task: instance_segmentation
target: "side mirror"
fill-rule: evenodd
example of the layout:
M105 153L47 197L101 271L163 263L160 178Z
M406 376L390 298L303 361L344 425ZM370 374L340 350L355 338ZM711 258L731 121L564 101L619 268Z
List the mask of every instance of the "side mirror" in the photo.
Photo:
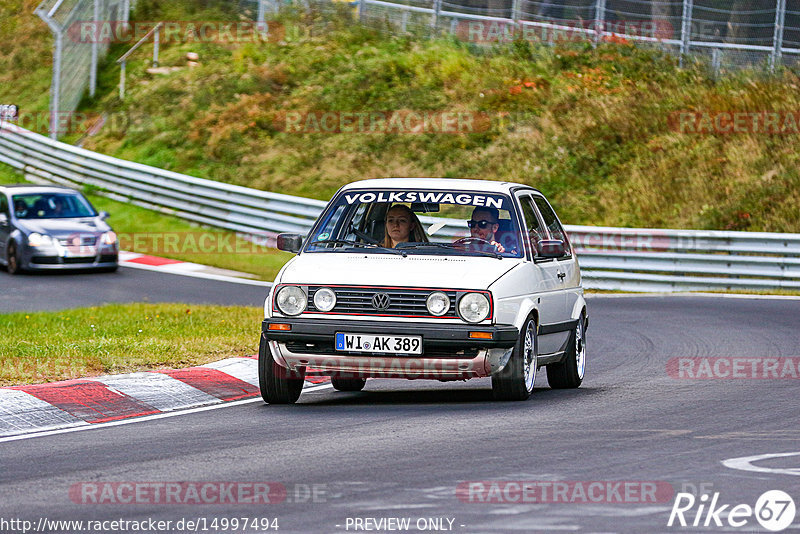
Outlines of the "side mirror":
M110 214L106 211L100 211L99 214L100 219L105 220L109 218L110 216Z
M294 253L298 253L302 246L303 237L298 234L282 233L277 236L277 248L280 250Z
M566 256L566 251L564 242L560 240L540 240L537 244L538 257L545 258L560 258Z

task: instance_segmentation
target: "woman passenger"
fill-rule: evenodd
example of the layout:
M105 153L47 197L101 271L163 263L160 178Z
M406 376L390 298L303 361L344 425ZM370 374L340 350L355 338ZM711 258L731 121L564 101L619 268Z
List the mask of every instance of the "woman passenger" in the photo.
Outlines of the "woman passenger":
M416 214L409 207L399 204L391 207L387 212L385 219L385 234L384 239L381 245L387 248L395 248L399 243L410 242L429 242L429 241Z

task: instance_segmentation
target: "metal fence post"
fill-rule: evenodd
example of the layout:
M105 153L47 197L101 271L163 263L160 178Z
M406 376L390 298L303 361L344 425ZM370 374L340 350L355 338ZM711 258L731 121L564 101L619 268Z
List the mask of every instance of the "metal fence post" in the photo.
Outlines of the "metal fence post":
M265 5L266 0L258 0L257 22L262 25L265 21L266 3Z
M405 10L402 11L401 20L401 31L406 34L407 29L407 25L409 16L409 12Z
M160 35L160 25L157 25L155 29L154 40L154 45L152 65L154 67L158 67L159 62L158 59L159 55Z
M365 0L358 0L358 18L360 22L363 22L365 13Z
M512 5L512 10L511 17L515 24L519 25L521 6L520 8L521 0L513 0Z
M126 67L126 61L122 61L121 64L120 78L119 91L119 96L122 101L125 96L125 89Z
M96 92L99 48L99 39L97 38L100 21L101 5L100 7L101 0L93 0L93 14L94 28L91 46L91 59L89 77L89 90L90 96L94 97Z
M774 34L773 39L773 50L770 59L770 69L773 73L775 69L780 63L782 54L785 17L786 9L786 0L777 0Z
M594 35L594 41L595 47L601 39L604 32L604 24L606 4L606 0L596 0L595 6Z
M51 91L50 104L49 108L50 112L49 134L52 139L57 140L58 136L59 109L60 105L61 89L61 76L63 45L63 33L59 31L55 36L54 52L53 75L51 85Z
M683 67L683 57L689 52L691 39L691 26L693 6L693 0L684 0L683 5L681 35L680 66Z
M434 0L434 13L433 13L431 26L434 31L438 28L438 22L441 10L441 0Z

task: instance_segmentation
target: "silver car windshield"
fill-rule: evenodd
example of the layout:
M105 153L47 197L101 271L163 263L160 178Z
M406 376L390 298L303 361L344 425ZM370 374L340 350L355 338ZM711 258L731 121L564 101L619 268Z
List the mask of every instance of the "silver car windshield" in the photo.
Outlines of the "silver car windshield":
M343 253L366 252L390 254L463 255L486 255L500 257L521 257L523 253L517 220L511 199L507 195L469 191L388 190L351 190L340 193L328 207L306 242L305 252Z
M95 217L97 213L82 195L71 193L40 193L36 194L27 194L15 195L11 198L15 216L19 219L39 219Z

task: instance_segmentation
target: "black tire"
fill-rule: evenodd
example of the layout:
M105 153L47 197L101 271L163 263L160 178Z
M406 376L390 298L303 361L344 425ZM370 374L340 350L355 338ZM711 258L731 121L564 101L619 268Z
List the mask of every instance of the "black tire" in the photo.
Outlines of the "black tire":
M492 376L492 387L494 399L502 401L518 401L527 400L533 392L533 385L535 381L538 359L537 323L535 317L528 317L525 322L516 345L508 362L502 370ZM525 373L528 368L530 374Z
M364 388L367 378L353 378L331 377L331 384L335 390L345 392L355 392L360 391Z
M292 404L297 401L303 388L305 373L305 366L296 371L291 371L279 365L275 362L267 345L266 338L262 335L259 348L259 381L261 396L266 403L273 404Z
M17 246L15 242L11 241L8 246L7 251L7 269L8 273L14 275L22 273L23 269L20 262Z
M561 363L546 365L547 371L548 382L551 388L556 389L563 389L576 388L580 386L584 377L585 372L586 354L586 324L583 312L579 318L578 324L571 334L571 338L568 346L565 360Z

